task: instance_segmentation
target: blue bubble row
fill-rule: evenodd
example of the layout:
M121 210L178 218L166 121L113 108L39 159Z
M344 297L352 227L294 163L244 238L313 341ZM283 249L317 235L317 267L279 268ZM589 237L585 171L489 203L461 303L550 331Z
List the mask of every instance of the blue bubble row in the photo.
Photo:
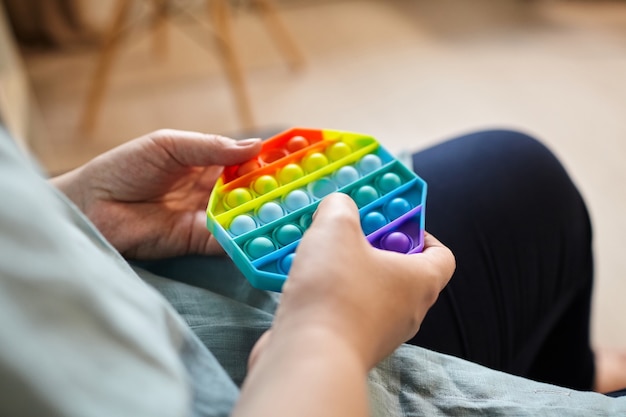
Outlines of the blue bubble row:
M248 240L242 245L245 252L251 260L255 260L270 254L274 251L298 241L302 238L304 226L310 219L304 217L298 220L298 224L294 223L287 223L277 226L272 232L267 235L256 236Z
M307 213L299 218L296 223L286 223L278 226L271 232L270 236L263 235L254 237L250 239L242 245L247 255L252 259L257 259L267 255L280 248L288 245L301 239L303 231L307 229L312 221L312 213ZM365 234L368 235L382 228L392 221L407 213L413 208L409 201L401 197L396 197L387 202L382 208L382 212L377 210L370 211L363 216L361 220L361 225ZM253 230L256 228L256 223L253 217L247 214L243 214L234 218L230 228L232 234L244 234Z
M410 211L413 207L409 201L401 197L395 197L382 206L382 212L378 210L372 210L361 217L361 226L364 233L368 235L385 226L390 222L400 217Z
M308 212L287 223L279 224L266 234L250 238L239 244L250 259L254 260L270 254L276 250L289 245L301 239L304 231L309 228L312 221L312 213ZM230 232L236 236L242 235L256 229L257 225L255 218L249 214L243 214L234 218L230 226Z

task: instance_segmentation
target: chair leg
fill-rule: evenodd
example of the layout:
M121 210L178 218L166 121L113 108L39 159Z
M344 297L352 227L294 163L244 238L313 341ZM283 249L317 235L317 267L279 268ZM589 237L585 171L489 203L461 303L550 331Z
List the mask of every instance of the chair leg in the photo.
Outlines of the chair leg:
M131 4L131 0L118 0L115 11L113 22L109 31L108 31L104 46L100 54L88 94L84 112L81 119L80 126L81 133L91 133L96 125L96 120L100 107L104 91L106 87L110 70L120 42L124 34L124 24L127 19Z
M292 70L298 70L304 68L305 60L303 55L290 34L286 26L281 18L274 0L255 0L261 11L268 29L284 55L287 59Z
M232 34L230 7L227 0L208 0L208 9L214 28L216 34L219 52L220 52L227 76L234 92L241 121L245 129L253 129L254 123L250 103L246 87L242 69L235 51L235 47Z
M115 8L113 21L108 32L91 81L84 110L81 119L79 127L83 135L92 133L97 123L97 119L113 62L118 52L120 43L126 31L124 27L129 15L132 0L118 0ZM227 77L234 93L240 119L244 129L252 129L254 125L250 102L246 87L242 69L235 51L228 0L208 0L210 17L214 26L219 50ZM153 46L156 55L165 55L167 46L165 27L167 16L167 0L153 0L155 8L153 24L154 35Z
M152 46L154 55L161 59L165 58L168 50L167 35L167 29L166 24L169 11L168 6L170 0L153 0L154 6L154 13L152 16L152 27L153 35Z

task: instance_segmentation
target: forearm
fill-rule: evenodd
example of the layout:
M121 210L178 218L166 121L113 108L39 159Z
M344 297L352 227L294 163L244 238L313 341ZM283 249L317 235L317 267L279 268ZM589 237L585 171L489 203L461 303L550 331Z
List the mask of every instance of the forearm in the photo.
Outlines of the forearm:
M368 416L368 404L366 378L368 370L347 344L320 329L297 331L289 336L274 334L265 350L251 370L243 386L241 396L233 414L237 417L253 416L258 417L268 416L275 417L287 416L294 417L322 416L327 417Z

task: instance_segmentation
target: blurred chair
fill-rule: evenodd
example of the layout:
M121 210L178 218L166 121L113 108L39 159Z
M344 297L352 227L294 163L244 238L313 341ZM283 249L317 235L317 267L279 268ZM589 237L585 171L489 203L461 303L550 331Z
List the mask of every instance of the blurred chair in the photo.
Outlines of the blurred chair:
M39 143L42 138L43 131L39 111L20 52L19 48L6 12L4 3L0 1L0 127L6 130L9 134L25 152L30 152Z
M218 50L221 62L231 87L235 99L240 121L244 129L253 129L255 125L242 67L236 49L232 29L232 5L230 0L206 0L207 12L212 28L212 34ZM134 0L119 0L114 8L113 19L100 52L88 92L80 127L83 133L91 133L95 127L112 64L123 39L133 26L128 21ZM304 64L303 56L288 32L278 12L274 0L249 0L259 11L264 19L267 28L287 60L291 68L295 70L301 68ZM154 50L157 54L166 55L166 21L174 12L186 14L191 17L196 18L188 9L183 7L175 8L173 0L144 0L151 4L151 21Z

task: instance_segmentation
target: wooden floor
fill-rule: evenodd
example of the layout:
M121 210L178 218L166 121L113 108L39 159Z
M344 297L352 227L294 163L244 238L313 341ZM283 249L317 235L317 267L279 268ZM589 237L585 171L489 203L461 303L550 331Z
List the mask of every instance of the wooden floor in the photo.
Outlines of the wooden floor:
M520 128L541 138L563 161L589 203L595 229L597 283L594 297L593 338L603 345L626 345L626 165L626 2L576 1L439 0L435 2L399 0L373 1L301 1L283 2L282 14L308 62L303 72L291 72L255 13L242 9L236 16L235 31L258 129L265 131L296 125L358 131L374 135L391 150L418 149L461 132L490 127ZM25 58L45 125L45 135L31 145L51 173L65 171L120 143L157 128L168 127L243 136L232 95L207 34L196 23L183 19L170 29L168 56L159 60L153 56L148 31L138 31L124 47L113 68L95 131L87 137L76 130L96 56L94 51L74 51L54 54L30 53Z

